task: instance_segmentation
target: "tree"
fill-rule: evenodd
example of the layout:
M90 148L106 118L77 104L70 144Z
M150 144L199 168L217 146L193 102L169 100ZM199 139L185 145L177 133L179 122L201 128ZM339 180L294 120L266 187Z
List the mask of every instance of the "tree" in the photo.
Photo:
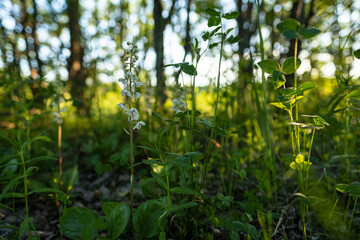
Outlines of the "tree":
M161 0L154 0L153 16L155 25L154 28L154 40L153 38L155 53L156 51L156 65L155 65L157 81L156 92L157 100L158 104L163 105L167 98L165 91L166 91L165 76L163 68L164 63L164 31L167 25L171 20L171 18L175 10L175 6L176 0L172 0L172 5L170 9L166 18L163 18L162 14L163 12L163 6Z
M75 105L78 107L79 113L83 114L90 115L90 111L85 97L86 79L88 75L88 69L84 65L84 45L82 42L83 37L82 34L79 19L80 21L80 6L78 0L67 0L67 14L69 19L68 24L70 35L70 51L71 53L68 59L68 70L69 78L70 92L74 100Z

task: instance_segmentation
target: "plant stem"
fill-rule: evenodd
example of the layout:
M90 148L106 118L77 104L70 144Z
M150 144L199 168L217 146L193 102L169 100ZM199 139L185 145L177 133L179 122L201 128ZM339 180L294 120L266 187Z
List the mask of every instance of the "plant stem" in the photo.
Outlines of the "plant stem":
M210 160L211 155L212 141L214 137L215 133L214 130L216 123L216 118L218 106L220 90L220 77L221 67L223 52L224 40L224 36L222 30L222 23L220 23L221 31L220 37L221 35L220 51L218 69L217 79L216 94L217 92L214 113L210 137L209 141L207 142L207 146L204 159L204 167L201 180L200 188L199 192L201 192L205 182L207 173L208 164Z
M29 214L28 201L28 197L27 180L27 175L25 163L23 153L21 149L18 153L19 153L21 159L23 171L24 173L24 193L25 203L26 215L26 219L29 219ZM27 228L28 234L28 239L32 239L29 237L31 237L30 228L28 224Z
M297 37L295 41L294 58L294 85L295 91L297 88L297 75L296 71L297 61L297 51L298 45L298 41ZM295 126L296 131L297 145L298 152L299 154L301 150L300 147L300 141L299 126ZM299 113L298 104L296 100L295 105L295 121L298 122L299 118ZM295 99L297 98L297 94L295 94Z
M352 213L348 228L346 239L347 239L349 238L350 230L352 223L355 211L356 203L357 205L358 196L355 197L355 202L354 204Z

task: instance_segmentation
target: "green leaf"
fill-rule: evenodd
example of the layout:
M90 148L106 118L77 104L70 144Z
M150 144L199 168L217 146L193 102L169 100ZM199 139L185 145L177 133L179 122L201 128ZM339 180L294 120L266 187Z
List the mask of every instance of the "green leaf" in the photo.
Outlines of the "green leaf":
M198 123L204 126L205 127L212 128L214 127L212 123L213 122L211 122L207 119L203 118L199 118L201 119L196 123Z
M28 195L30 195L34 193L56 193L63 194L63 191L57 190L59 189L51 188L38 188L33 190L29 192L28 191Z
M276 27L280 33L282 33L286 30L288 30L296 32L300 24L297 20L290 18L289 18L285 20L276 25Z
M194 66L187 63L184 63L180 64L180 67L181 71L182 71L187 74L195 76L197 75L197 71L195 67Z
M295 94L301 94L305 91L312 89L316 87L316 83L312 82L306 82L302 84L296 89Z
M239 16L239 12L237 11L232 11L234 12L230 12L223 15L222 17L226 19L234 19L238 17Z
M140 240L141 239L146 238L150 238L154 237L159 234L160 231L158 223L159 218L167 211L162 207L160 202L156 200L149 200L143 203L137 208L133 217L133 225L136 232Z
M206 8L205 12L209 15L213 17L220 17L220 12L215 10L216 9L210 8Z
M221 23L221 19L222 18L218 17L211 16L208 21L208 27L217 26Z
M284 30L282 34L285 38L289 40L298 38L298 36L296 32L291 30L285 29L287 30Z
M298 31L298 33L302 38L307 39L311 38L319 34L321 31L317 29L312 27L310 28L305 28L305 26L301 25L298 28L297 33Z
M360 49L357 50L353 52L354 56L358 59L360 59Z
M282 65L282 72L284 72L286 74L290 74L294 72L295 70L295 62L294 57L290 57L286 59ZM296 66L296 71L299 68L301 64L301 60L298 58L297 57Z
M119 152L115 152L117 153L112 154L109 159L110 162L113 163L118 161L122 158L122 154Z
M354 90L348 94L347 93L346 98L351 98L355 100L360 100L360 89L355 89L357 90Z
M277 70L274 70L272 74L274 88L276 89L282 86L283 86L283 85L286 81L282 72Z
M279 62L277 62L273 60L262 60L264 61L260 61L258 64L264 72L269 73L267 74L272 74L275 70L280 71L281 71L280 67L278 63Z
M231 44L232 44L242 41L242 39L238 36L231 35L226 41L230 43Z
M173 187L175 188L171 188L170 191L171 192L179 194L197 195L201 195L198 192L192 189L183 187Z
M189 202L187 203L179 204L175 205L177 204L172 205L170 211L175 212L176 212L189 208L199 205L195 202Z
M289 108L282 103L280 102L272 102L274 103L269 103L272 105L281 109L288 111L290 111L290 109L287 109Z
M207 31L202 35L202 39L205 41L207 41L210 37L210 33Z
M81 207L71 207L65 211L61 218L60 225L62 231L65 235L71 239L76 240L86 240L93 239L96 230L94 226L97 218L96 214L91 210L87 208Z
M215 48L220 42L215 42L217 43L213 43L209 45L209 49Z
M336 184L335 186L336 190L343 193L347 193L351 195L360 196L360 182L352 182L354 183L346 184Z
M109 217L112 211L115 207L119 205L119 203L117 202L109 201L111 202L107 202L102 205L102 210L105 214L106 217Z
M31 219L29 218L25 218L27 219L24 219L20 226L19 234L18 235L18 239L20 240L22 239L24 235L26 230L30 227L30 223Z
M118 203L111 211L107 218L107 229L113 240L118 238L125 229L130 219L130 209L128 205L124 203Z
M112 170L112 166L109 164L105 164L102 166L102 170L105 172L111 172Z

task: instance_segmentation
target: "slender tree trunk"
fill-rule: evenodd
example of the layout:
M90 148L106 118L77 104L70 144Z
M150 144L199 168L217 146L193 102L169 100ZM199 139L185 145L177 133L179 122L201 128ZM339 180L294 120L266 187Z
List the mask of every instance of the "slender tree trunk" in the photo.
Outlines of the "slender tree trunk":
M156 54L156 66L155 64L156 74L157 80L156 93L158 104L162 105L166 102L167 97L165 93L166 88L164 72L163 68L164 54L164 45L163 41L164 39L163 32L163 28L162 5L161 0L154 0L154 6L153 13L155 25L154 28L154 46Z
M70 33L70 39L71 45L70 50L71 54L68 60L68 70L69 76L70 92L72 96L75 101L79 111L78 113L83 114L90 115L89 105L86 100L85 94L86 84L86 79L88 75L88 69L84 67L83 63L84 53L84 47L82 44L82 34L80 24L79 22L80 18L80 6L78 0L67 0L67 12L69 19L68 26Z

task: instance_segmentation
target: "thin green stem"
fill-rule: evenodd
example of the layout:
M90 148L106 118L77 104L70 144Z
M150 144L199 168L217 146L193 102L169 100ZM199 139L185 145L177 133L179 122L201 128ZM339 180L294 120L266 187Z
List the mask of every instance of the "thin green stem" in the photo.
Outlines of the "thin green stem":
M101 203L102 201L101 192L100 188L101 190L100 176L99 174L98 177L98 186L99 190L98 188L99 194L99 199Z
M346 239L349 239L350 230L352 223L354 215L357 202L358 198L358 196L355 197L355 202L353 208L351 217L348 228Z
M29 219L29 215L28 198L28 194L27 181L28 183L27 176L26 167L22 150L20 150L19 153L21 159L24 177L24 193L25 203L26 215L26 219ZM29 226L27 227L28 235L28 239L31 239L31 234Z
M212 121L213 128L211 128L210 138L207 144L206 153L205 151L204 166L203 171L201 179L200 189L200 193L204 185L206 179L207 171L208 166L211 154L212 142L215 134L214 129L215 124L216 126L216 118L218 107L219 98L220 92L220 80L221 66L223 53L224 39L224 35L222 31L222 23L220 23L221 30L220 37L221 35L220 51L218 69L217 79L216 94L216 99L214 111L213 122Z
M308 163L310 163L311 153L313 142L315 134L316 129L314 129L312 133L311 142L310 141L310 146L308 154ZM308 180L309 166L307 169L306 176L305 191L307 191L308 185Z
M297 74L296 70L297 62L297 53L298 43L298 39L295 40L294 58L294 85L295 91L297 88ZM301 150L300 147L300 141L299 126L295 126L297 138L297 146L298 152L299 154ZM296 100L295 107L295 121L298 122L299 118L299 110L297 101ZM297 98L297 94L295 94L295 99Z

